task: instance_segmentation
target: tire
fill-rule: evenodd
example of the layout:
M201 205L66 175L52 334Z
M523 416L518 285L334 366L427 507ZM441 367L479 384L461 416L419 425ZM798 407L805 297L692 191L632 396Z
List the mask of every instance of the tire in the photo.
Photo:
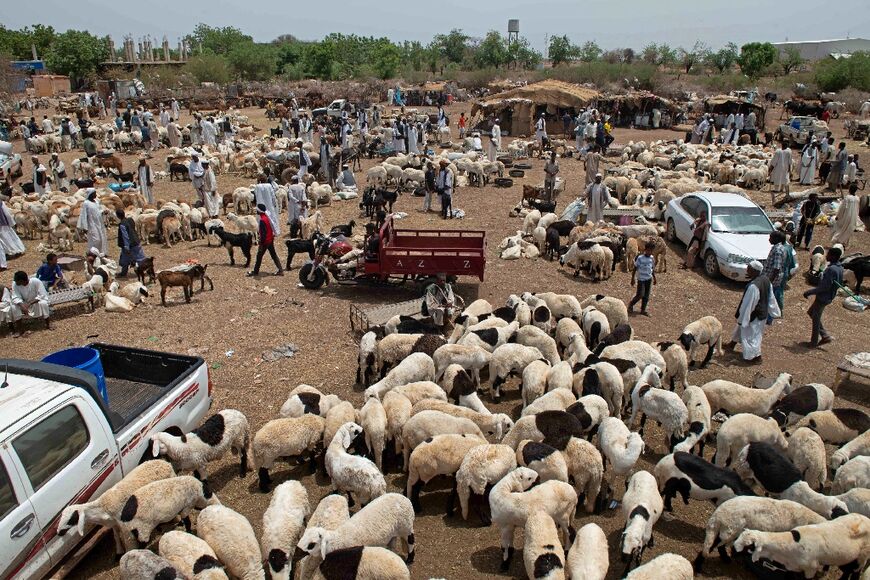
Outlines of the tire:
M667 220L666 237L667 241L675 244L678 240L676 233L674 221L671 217Z
M309 281L309 276L313 267L312 263L307 263L299 270L299 279L301 284L308 289L318 289L324 285L326 278L324 271L320 268L317 269Z
M708 250L704 256L704 270L708 277L715 279L720 276L720 271L717 258L713 250Z

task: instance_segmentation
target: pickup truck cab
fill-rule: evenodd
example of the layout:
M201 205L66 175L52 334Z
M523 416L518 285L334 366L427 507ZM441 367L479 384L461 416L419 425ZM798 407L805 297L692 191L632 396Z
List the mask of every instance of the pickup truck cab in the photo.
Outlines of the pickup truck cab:
M792 147L805 145L811 138L814 134L823 137L829 129L827 123L813 116L792 116L787 123L781 125L777 130L776 138L781 141L784 140Z
M324 115L331 117L341 117L343 112L348 106L347 100L343 99L336 99L330 103L327 107L322 107L314 109L312 112L313 119ZM353 106L350 104L348 115L353 114L354 110Z
M80 370L46 363L12 359L0 359L0 579L44 577L64 560L85 539L76 534L57 535L59 514L68 505L92 501L150 455L150 435L161 431L186 432L196 427L208 411L211 403L211 387L205 362L200 358L101 344L91 344L100 353L108 392L108 403L100 396L95 375Z

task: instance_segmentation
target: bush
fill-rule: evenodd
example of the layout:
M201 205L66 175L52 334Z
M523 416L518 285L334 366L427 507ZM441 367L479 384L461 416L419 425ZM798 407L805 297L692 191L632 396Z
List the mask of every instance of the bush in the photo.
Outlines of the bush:
M630 64L596 61L555 69L547 69L539 73L539 78L551 78L579 84L590 83L597 87L602 88L617 85L625 89L625 79L629 79L632 86L637 89L656 90L656 66L637 62Z
M825 59L817 64L814 75L815 81L821 90L827 92L836 92L849 87L862 91L870 91L870 53L858 52L847 58L835 59Z
M184 68L184 72L188 74L198 82L211 82L219 84L227 84L232 78L230 66L226 59L220 56L212 54L202 54L190 58Z

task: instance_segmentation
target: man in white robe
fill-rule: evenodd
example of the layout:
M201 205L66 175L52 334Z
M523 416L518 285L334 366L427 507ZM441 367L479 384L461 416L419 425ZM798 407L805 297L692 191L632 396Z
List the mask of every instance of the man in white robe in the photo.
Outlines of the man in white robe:
M280 235L280 227L278 217L279 213L276 207L277 203L276 196L275 187L267 180L266 176L261 174L258 178L258 182L253 191L255 198L254 204L258 206L261 204L265 206L267 215L271 223L275 237Z
M351 127L350 122L344 121L341 127L341 146L342 150L349 149L349 136L351 132Z
M50 314L48 294L42 282L36 277L30 278L25 271L17 271L14 276L14 282L10 292L12 305L9 313L12 319L13 324L17 323L25 316L45 320L46 328L50 328L49 318Z
M723 130L723 145L730 145L735 146L738 144L739 136L739 131L736 127L736 123L731 123L728 129Z
M805 147L802 153L801 158L799 174L799 180L801 185L813 185L815 181L816 170L819 162L819 150L817 142L813 138L813 141Z
M652 127L655 129L659 128L661 123L661 111L657 108L652 109Z
M792 155L787 143L783 141L781 149L775 152L771 161L771 197L773 202L775 202L775 192L783 191L788 195L790 187L790 175L792 160Z
M69 188L69 183L68 176L63 161L59 159L58 153L53 153L49 162L52 172L54 181L58 188L59 189Z
M213 148L216 144L217 131L211 117L209 117L201 122L202 138L204 143Z
M299 170L297 174L301 182L312 163L308 152L304 149L302 140L298 138L296 142L299 152Z
M841 244L844 248L848 247L849 241L858 224L858 213L860 201L856 194L857 190L857 184L851 184L849 188L849 192L842 200L838 208L832 234L832 244Z
M591 150L585 156L584 162L585 164L585 183L587 186L593 183L596 177L599 173L599 165L601 158L597 145L593 145Z
M288 217L287 224L290 225L290 234L292 238L298 237L301 224L297 221L308 217L308 200L304 185L299 183L299 177L295 175L291 177L291 184L288 188L287 198L288 204Z
M192 185L197 194L199 200L204 203L204 197L203 182L204 170L198 155L193 154L189 163L188 168L189 177L191 180Z
M597 173L593 183L589 184L585 190L587 207L587 220L596 223L603 220L603 212L610 202L609 188L601 182L603 177L601 173Z
M139 159L139 165L137 169L137 176L140 192L148 204L153 205L154 203L154 197L151 188L153 185L153 180L150 168L147 164L145 156L141 156Z
M87 191L87 198L81 207L81 211L76 227L80 230L87 232L87 248L96 248L102 254L108 253L108 242L106 229L102 213L102 207L97 200L97 194L95 189L89 188Z
M25 247L14 229L15 223L13 214L10 210L4 203L3 199L0 199L0 270L7 269L6 256L15 256L25 253Z
M492 162L496 161L498 151L501 147L501 130L497 120L493 124L491 131L491 138L489 146L488 157L489 161Z
M31 160L33 164L32 175L32 180L34 187L34 192L40 195L44 194L48 191L50 191L50 187L47 180L47 171L44 165L42 165L37 156L32 156Z
M162 103L160 106L160 113L159 117L160 121L160 126L167 127L170 121L170 113Z
M171 104L172 118L178 122L180 115L180 106L177 100L173 98Z
M735 119L734 121L738 131L742 131L744 127L744 114L742 113L738 113L735 115Z
M342 164L342 170L336 181L336 187L338 191L355 192L357 191L357 186L355 177L347 164Z
M546 122L543 112L539 117L535 124L535 139L539 146L541 146L543 142L543 138L547 136L546 129Z
M730 113L727 117L723 125L723 129L727 130L731 128L732 124L736 123L736 118L734 114L735 113Z
M726 346L733 350L739 340L742 347L742 357L746 361L756 364L761 362L761 350L764 327L767 323L768 317L778 318L782 315L776 300L772 286L768 278L762 275L763 265L758 261L753 261L748 265L747 274L751 281L747 286L736 314L737 323L730 342Z
M221 199L217 191L217 187L216 178L213 170L210 166L209 160L203 160L203 180L204 202L204 207L210 219L218 218L221 204Z
M176 122L173 120L168 123L167 128L167 137L171 146L176 148L181 146L181 133Z
M408 147L409 153L414 154L419 154L418 139L418 131L416 123L412 122L407 124Z

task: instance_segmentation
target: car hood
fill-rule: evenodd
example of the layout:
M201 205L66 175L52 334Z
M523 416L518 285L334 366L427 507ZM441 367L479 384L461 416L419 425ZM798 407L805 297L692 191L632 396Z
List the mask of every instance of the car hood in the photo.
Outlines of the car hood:
M724 254L733 253L742 255L754 259L762 260L766 259L769 253L771 246L769 242L769 234L743 234L721 233L710 232L710 241L715 240L718 246L722 249Z

